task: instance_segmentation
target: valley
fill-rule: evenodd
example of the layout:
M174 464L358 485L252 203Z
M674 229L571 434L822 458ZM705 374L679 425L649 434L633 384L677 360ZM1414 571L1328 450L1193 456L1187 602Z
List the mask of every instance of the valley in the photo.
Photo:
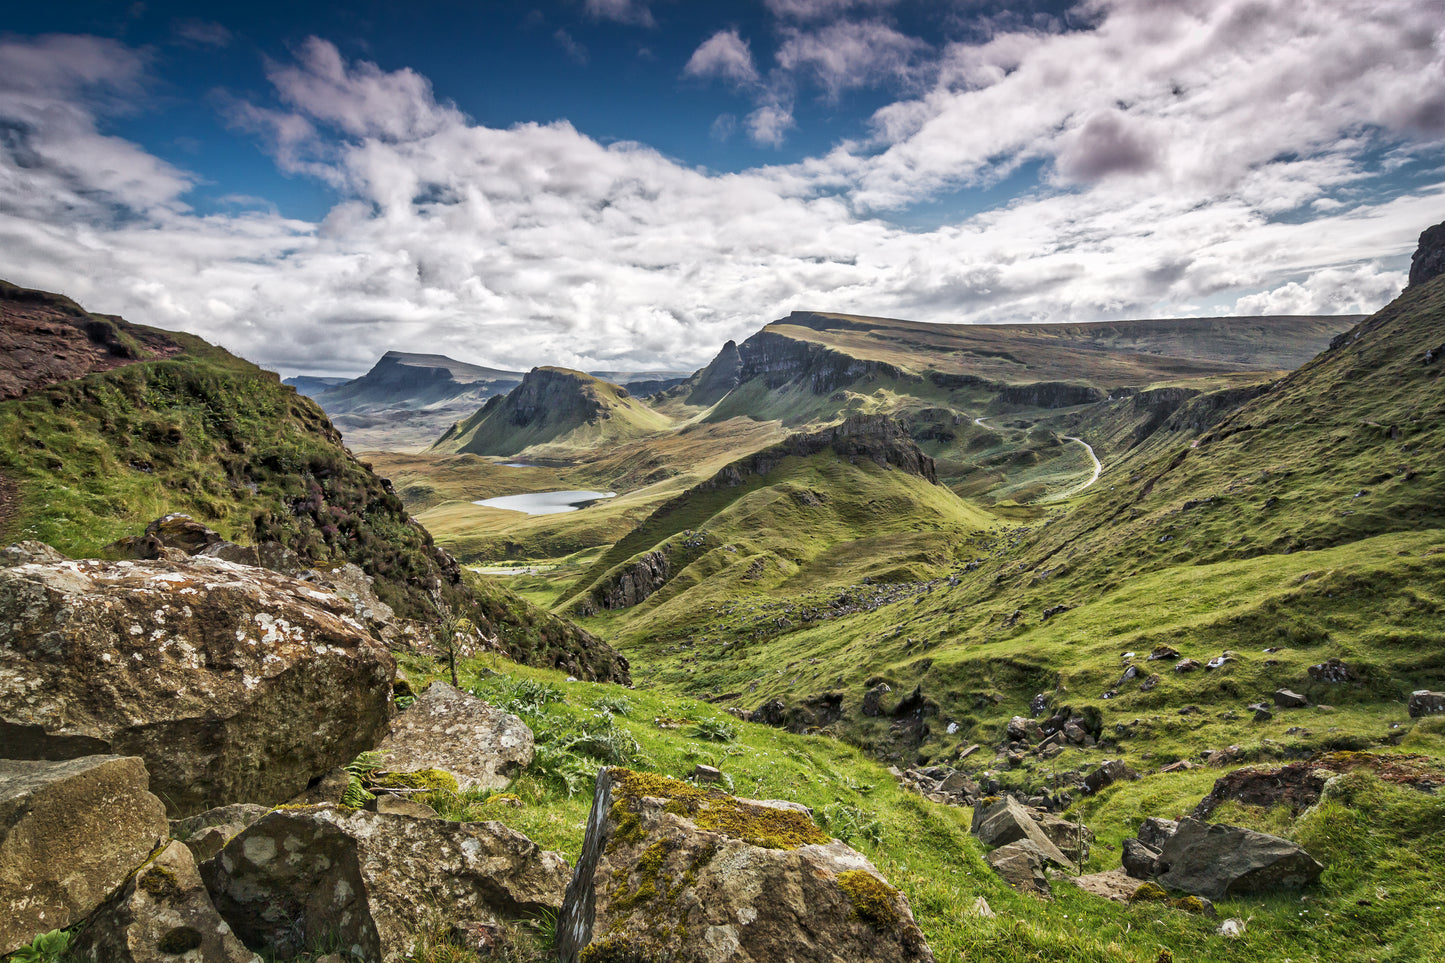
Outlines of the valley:
M55 371L17 364L0 418L7 505L8 578L121 580L155 565L212 593L293 592L354 607L401 699L429 698L447 680L526 723L538 750L503 789L428 790L421 797L454 824L507 826L585 867L591 790L601 766L621 792L643 769L686 802L706 777L735 792L809 806L808 830L856 846L904 895L936 960L1427 959L1445 949L1445 932L1429 904L1444 851L1445 719L1445 653L1437 631L1445 603L1445 392L1445 275L1420 279L1376 315L1123 321L1083 325L941 325L803 311L768 325L689 376L620 383L554 366L513 373L393 351L362 379L314 387L319 406L260 369L196 339L89 313L64 297L6 287L0 293L30 351L54 355ZM1151 902L1143 877L1207 894L1136 835L1190 813L1303 848L1319 882ZM989 825L1024 808L1060 841L1017 873ZM0 734L14 745L61 745L28 703L0 701ZM521 959L542 960L571 937L528 934L527 923L506 937ZM349 764L356 790L387 792L364 751ZM169 775L182 808L209 805L204 790ZM1248 930L1226 935L1213 907Z

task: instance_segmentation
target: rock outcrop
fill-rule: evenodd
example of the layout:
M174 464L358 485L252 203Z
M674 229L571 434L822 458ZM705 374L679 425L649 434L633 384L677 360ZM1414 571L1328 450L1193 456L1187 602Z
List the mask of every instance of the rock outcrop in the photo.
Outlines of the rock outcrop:
M767 961L929 961L933 960L903 896L887 884L862 855L826 835L803 813L737 799L717 790L706 791L665 777L612 769L600 772L583 852L569 887L557 934L561 961L665 958L679 963L763 963Z
M1211 825L1192 818L1184 818L1162 847L1157 865L1161 872L1159 885L1215 900L1251 892L1303 887L1317 879L1324 868L1295 843L1272 835L1220 824Z
M62 761L0 761L0 956L26 944L38 933L66 927L90 914L168 834L164 805L147 788L147 773L140 758L99 755Z
M434 682L407 709L396 715L381 746L381 768L389 772L415 772L428 769L440 769L455 775L460 789L502 789L533 760L534 735L521 719L442 682Z
M306 788L310 780L375 745L386 729L395 661L351 616L351 604L315 587L266 570L195 557L185 563L77 561L23 565L0 570L0 738L9 756L53 760L110 752L143 757L153 789L176 817L235 802L281 803Z
M1408 278L1408 287L1423 284L1437 276L1445 273L1445 221L1426 229L1420 236L1417 248L1412 257Z
M1408 715L1413 718L1445 712L1445 692L1439 692L1427 690L1414 690L1410 696L1407 706Z
M525 836L497 822L468 823L350 810L329 806L274 810L230 841L218 855L201 866L201 873L218 911L247 946L287 959L325 939L335 939L352 957L383 963L399 963L414 949L419 929L434 921L428 913L463 928L495 927L500 921L560 910L569 870L561 855L543 850Z
M687 397L687 404L696 406L707 407L714 405L740 384L743 362L736 342L729 339L711 363L692 378L693 386Z
M1031 812L1011 796L1007 796L991 805L981 806L975 810L971 831L988 847L1001 847L1020 840L1028 840L1041 857L1071 872L1077 872L1076 864L1054 841ZM1074 828L1064 820L1052 817L1054 822L1062 825L1064 832L1059 835L1067 841L1067 831ZM1082 832L1080 834L1080 849L1082 849Z
M86 963L172 963L177 960L194 960L206 963L261 963L261 958L244 946L218 914L203 885L190 851L180 842L172 842L132 875L102 906L81 929L69 955Z
M654 550L644 554L628 564L593 590L592 596L601 609L612 610L627 608L640 603L662 588L672 573L668 553L662 550Z
M190 851L195 862L199 864L217 853L231 839L268 812L268 808L260 805L241 803L212 809L171 823L171 836L185 845Z

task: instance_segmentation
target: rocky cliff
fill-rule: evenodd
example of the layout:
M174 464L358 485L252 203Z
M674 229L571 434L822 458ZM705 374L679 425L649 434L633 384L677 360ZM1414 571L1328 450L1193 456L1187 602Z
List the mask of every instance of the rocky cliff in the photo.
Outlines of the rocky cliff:
M902 423L883 416L861 415L850 417L840 424L816 432L791 435L783 441L730 464L658 511L665 512L672 505L688 498L690 494L740 485L753 476L765 476L786 457L810 457L830 449L841 458L855 463L860 459L870 460L882 467L894 467L937 484L935 461L919 449Z
M1422 284L1445 272L1445 221L1427 229L1421 234L1417 248L1413 255L1407 282L1411 287Z

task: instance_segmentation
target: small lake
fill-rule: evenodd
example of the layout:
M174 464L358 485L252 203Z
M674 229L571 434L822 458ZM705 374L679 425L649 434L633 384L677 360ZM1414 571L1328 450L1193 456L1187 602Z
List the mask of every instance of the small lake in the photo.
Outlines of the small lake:
M481 506L521 512L532 515L556 514L574 511L600 500L616 497L616 493L580 490L531 493L498 497L472 502Z

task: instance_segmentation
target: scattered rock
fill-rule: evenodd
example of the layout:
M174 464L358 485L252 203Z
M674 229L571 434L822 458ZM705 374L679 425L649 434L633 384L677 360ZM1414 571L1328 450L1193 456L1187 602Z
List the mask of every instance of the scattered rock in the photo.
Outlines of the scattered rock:
M1076 872L1075 864L1047 835L1024 806L1011 796L1007 796L992 805L975 809L971 832L989 847L1000 847L1022 839L1027 839L1033 844L1040 856L1071 872Z
M1410 718L1417 718L1422 716L1445 712L1445 692L1439 692L1427 690L1415 690L1410 696L1407 708Z
M381 767L388 772L415 772L426 769L440 769L455 775L460 789L504 789L515 775L532 762L534 750L533 734L521 719L440 681L431 683L411 706L396 716L378 750L382 753Z
M189 515L181 513L172 513L155 520L146 527L144 535L156 538L167 548L181 551L188 555L196 555L209 546L223 542L223 538L220 534L197 522Z
M1351 681L1355 678L1355 674L1349 666L1337 658L1331 658L1325 662L1308 667L1307 672L1312 680L1319 682L1341 683Z
M350 784L351 777L345 768L339 766L330 770L323 775L312 780L311 784L302 792L287 801L286 806L307 806L327 803L336 804L342 803Z
M996 917L996 913L993 911L984 897L980 896L975 899L971 909L973 915L983 918L991 919Z
M185 844L190 851L195 863L199 864L217 853L228 841L264 815L269 809L259 805L242 803L208 810L195 816L171 822L170 833L173 838Z
M1237 918L1231 917L1222 922L1216 931L1218 935L1231 939L1242 937L1246 930L1246 924L1244 920Z
M500 920L559 911L568 873L562 856L543 850L526 837L496 822L462 823L351 810L327 805L308 808L274 810L230 841L218 855L201 866L202 876L220 914L248 946L287 959L325 939L338 939L344 951L360 959L399 963L413 950L418 929L427 923L421 911L426 906L444 907L448 919L460 924L496 925Z
M1139 774L1121 760L1106 760L1095 770L1087 775L1084 780L1084 785L1089 793L1096 793L1114 782L1121 780L1135 780L1139 778Z
M1147 659L1151 661L1158 660L1173 659L1177 659L1180 653L1174 648L1166 644L1161 644L1154 647Z
M1122 867L1129 876L1142 880L1152 879L1156 875L1155 866L1160 853L1135 838L1124 839L1122 846Z
M0 623L11 626L0 646L0 710L0 739L11 756L55 759L112 752L143 757L154 791L177 817L236 802L280 803L304 789L313 776L345 763L377 743L390 711L391 655L351 618L349 604L308 584L262 569L198 557L182 563L74 561L0 568Z
M1178 830L1178 822L1160 817L1148 817L1143 822L1136 836L1148 849L1161 850L1166 842Z
M1197 670L1202 667L1202 664L1196 660L1189 658L1184 658L1174 665L1174 671L1180 673L1185 673Z
M1014 716L1006 726L1006 736L1008 740L1033 744L1042 741L1044 734L1038 722L1032 719L1022 716Z
M0 761L0 908L0 956L28 943L38 933L66 927L90 914L169 834L163 804L149 792L146 768L139 758L99 755L63 761Z
M71 957L91 963L173 963L180 958L208 963L261 963L261 958L246 948L216 911L203 885L190 851L184 844L172 841L124 883L87 922L71 947Z
M1221 824L1210 825L1193 818L1184 818L1161 850L1158 862L1161 872L1159 879L1161 885L1215 900L1248 892L1305 886L1317 879L1324 868L1295 843L1279 837Z
M1262 703L1253 703L1247 707L1254 712L1254 721L1259 722L1270 721L1273 717L1273 713L1269 706Z
M656 958L664 951L676 963L775 960L812 961L929 961L933 958L903 896L885 882L862 855L828 836L802 814L767 808L660 776L609 768L599 774L584 847L558 925L558 954L563 963L576 963L585 949L590 960Z
M52 564L67 561L65 556L47 544L32 540L25 540L0 550L0 569L29 564Z
M1274 693L1274 704L1281 708L1303 708L1309 705L1307 698L1286 688L1281 688Z
M1019 892L1050 898L1052 894L1048 879L1044 872L1044 857L1032 841L1025 839L1020 839L993 850L986 855L985 859L998 875L1012 888Z
M701 784L712 784L721 782L722 774L720 770L714 767L702 764L696 764L692 776L694 782Z

